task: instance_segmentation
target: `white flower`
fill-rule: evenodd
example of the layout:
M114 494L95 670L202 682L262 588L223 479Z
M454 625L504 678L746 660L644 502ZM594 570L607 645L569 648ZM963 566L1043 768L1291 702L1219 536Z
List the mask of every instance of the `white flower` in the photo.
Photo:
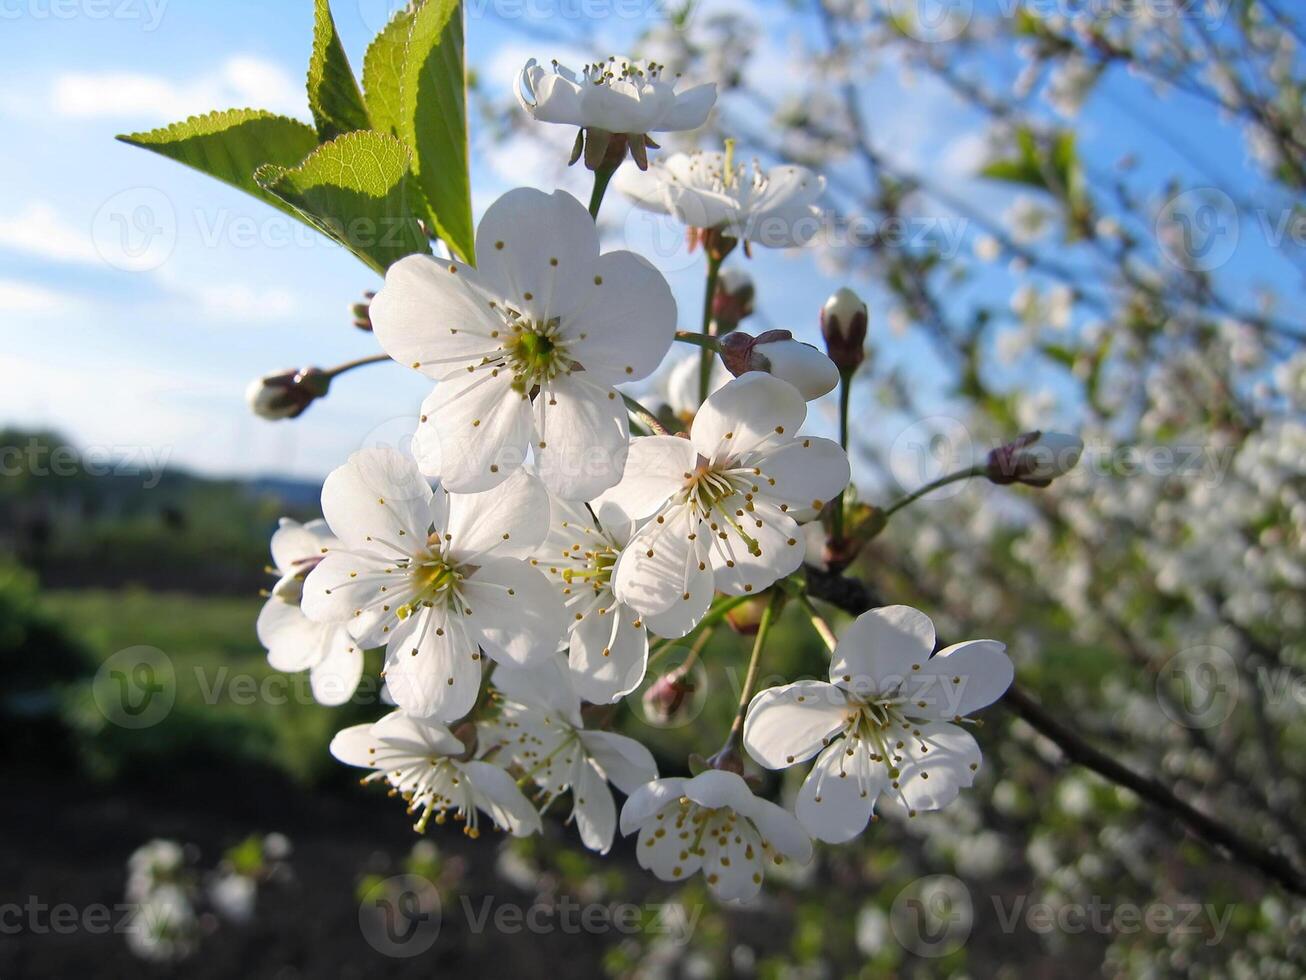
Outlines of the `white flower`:
M941 809L972 783L981 760L980 749L967 731L952 722L998 700L1012 682L1013 670L1002 643L990 640L969 641L949 647L930 657L936 639L933 624L924 614L907 606L889 606L862 614L845 632L831 658L830 682L802 681L760 692L749 705L744 731L744 746L756 762L775 770L817 758L799 793L795 814L812 837L834 843L850 840L864 829L879 797L897 803L911 816L920 811Z
M722 901L741 901L753 898L760 890L767 860L779 864L787 857L805 865L811 859L811 841L793 815L773 803L755 797L739 774L722 770L708 770L692 778L667 778L648 783L630 796L622 810L620 824L623 836L638 830L637 862L663 880L679 881L701 870L710 889Z
M701 85L676 93L674 79L664 79L661 65L611 56L607 61L584 66L580 75L554 61L550 72L531 58L518 77L517 95L522 107L537 121L597 129L616 134L644 134L652 132L691 130L703 125L718 93L714 83Z
M765 172L756 161L751 165L729 163L727 153L696 152L688 154L678 153L652 163L647 172L624 168L617 172L614 185L639 206L650 211L670 214L683 224L695 228L718 230L729 237L776 248L805 245L819 232L821 212L815 205L825 190L825 178L799 166L777 166Z
M522 664L554 653L565 628L564 613L555 589L527 560L538 549L548 529L548 494L537 479L522 471L491 493L467 494L433 492L411 459L389 448L361 450L326 479L321 500L326 521L342 543L326 553L304 584L303 609L309 617L321 622L347 622L360 647L386 646L385 680L396 704L413 714L454 721L471 709L480 689L482 651L496 660Z
M634 529L629 519L612 505L601 510L601 526L584 506L554 500L549 533L535 563L558 586L568 611L568 642L569 664L576 690L583 699L592 703L613 703L637 688L644 679L648 655L648 629L661 636L680 637L693 626L674 614L662 617L643 617L634 608L615 599L611 583L612 572Z
M322 520L302 524L283 517L271 541L272 558L279 580L261 611L256 624L259 641L268 651L268 661L274 669L285 672L309 671L313 697L323 705L338 705L347 702L357 689L364 665L363 654L347 627L339 622L319 622L309 619L300 608L304 580L326 551L340 544Z
M393 264L370 309L376 337L387 353L439 382L425 402L413 447L420 465L453 492L472 492L496 487L521 465L528 448L533 449L540 476L553 492L567 499L589 499L620 479L629 439L627 411L613 384L644 378L655 370L673 341L677 305L662 274L629 250L599 254L598 234L587 210L571 195L520 188L503 195L488 209L477 230L477 266L413 255Z
M540 831L540 816L502 767L483 761L459 761L465 746L444 726L395 711L373 724L355 725L336 734L329 749L341 763L376 770L363 779L364 783L384 779L408 804L408 813L422 812L414 829L423 832L433 813L437 824L443 824L452 810L455 820L464 822L464 833L473 838L479 836L478 811L486 814L497 828L521 837Z
M611 848L618 815L608 782L628 794L657 777L657 767L650 752L633 738L602 731L585 731L581 717L579 701L561 659L556 658L544 667L526 670L502 667L495 673L494 684L504 699L498 717L477 728L482 754L488 757L496 748L510 757L542 791L541 810L546 808L554 797L571 790L573 800L572 817L586 847L603 854Z
M792 385L766 374L753 372L731 382L710 396L695 416L689 440L665 435L633 439L628 467L621 483L599 500L615 504L634 519L650 518L635 534L619 558L612 578L615 596L647 616L673 615L692 625L703 618L715 589L734 595L759 592L798 568L804 557L804 540L796 519L817 510L847 486L850 471L847 456L839 445L827 439L798 436L806 415L806 402Z
M200 935L198 918L186 892L179 886L168 884L159 887L135 903L125 930L125 940L132 952L143 959L162 963L179 961L191 955L197 947Z

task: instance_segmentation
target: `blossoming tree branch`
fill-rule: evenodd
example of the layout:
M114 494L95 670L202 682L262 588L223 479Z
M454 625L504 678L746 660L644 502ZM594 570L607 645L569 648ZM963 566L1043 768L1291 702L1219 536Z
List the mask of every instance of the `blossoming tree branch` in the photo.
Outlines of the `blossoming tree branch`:
M715 84L688 85L657 63L613 57L577 67L529 61L512 82L522 110L537 123L576 131L570 162L593 174L589 201L525 187L507 191L473 223L461 4L447 0L417 2L398 13L367 49L360 84L350 67L325 0L318 0L308 89L313 125L247 108L218 112L124 139L231 183L336 240L384 279L355 313L380 347L376 355L330 369L304 368L267 375L250 386L252 408L268 420L297 418L344 373L383 362L430 379L410 451L359 450L326 478L318 522L283 521L270 543L277 578L256 625L275 669L308 672L316 699L337 706L355 694L369 649L383 649L386 717L338 732L331 753L403 798L419 829L453 818L474 838L488 826L518 836L539 832L543 812L562 797L583 846L606 854L618 833L636 836L639 865L668 881L699 874L723 902L756 896L769 865L812 860L813 840L837 845L862 836L885 807L916 817L945 807L973 784L982 761L972 717L1000 701L1058 746L1066 758L1136 792L1207 843L1298 894L1306 891L1298 870L1188 805L1154 776L1129 769L1080 739L1013 683L1013 665L1000 638L942 643L927 612L880 601L844 571L894 516L942 484L979 479L1036 493L1076 464L1083 445L1074 435L1015 432L985 459L874 507L857 499L848 452L852 381L864 359L868 308L849 288L814 300L826 349L799 343L787 330L741 331L754 299L744 268L754 248L803 248L818 228L826 179L801 165L764 165L730 140L717 152L663 153L660 134L700 129L715 106ZM758 610L736 717L675 774L660 773L647 746L610 728L672 640L694 645L744 604ZM702 314L680 310L662 273L635 251L603 248L596 222L610 190L680 222L704 259ZM773 625L785 605L797 607L829 650L828 679L798 679L761 689ZM757 771L799 768L806 774L791 810L757 794ZM677 393L670 411L642 406L626 388L666 366ZM839 389L839 442L806 432L809 402ZM837 638L820 607L826 604L855 617ZM682 693L670 674L653 688L669 711Z

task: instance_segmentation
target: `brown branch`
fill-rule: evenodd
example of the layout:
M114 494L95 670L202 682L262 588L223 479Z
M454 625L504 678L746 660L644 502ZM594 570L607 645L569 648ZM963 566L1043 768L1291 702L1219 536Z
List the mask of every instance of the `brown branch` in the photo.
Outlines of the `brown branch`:
M1194 808L1153 777L1138 773L1087 743L1017 685L1013 684L1001 701L1005 707L1055 744L1066 758L1133 792L1145 801L1177 820L1204 843L1253 869L1293 894L1306 897L1306 877L1282 855L1245 838L1221 822ZM854 615L883 604L873 590L860 580L808 568L808 594Z

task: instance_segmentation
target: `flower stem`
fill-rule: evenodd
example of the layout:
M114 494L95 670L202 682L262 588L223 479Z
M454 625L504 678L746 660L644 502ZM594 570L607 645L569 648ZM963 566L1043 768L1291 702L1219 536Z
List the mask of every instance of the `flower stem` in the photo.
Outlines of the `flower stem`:
M883 511L883 517L886 521L892 514L936 489L955 482L983 475L987 472L986 467L979 465L948 474L925 485L893 502Z
M743 726L748 706L751 701L758 674L761 654L778 611L785 598L783 590L776 589L772 591L769 601L763 612L758 628L734 721L722 754L732 751L736 751L741 743Z
M837 644L837 639L830 625L818 612L808 596L804 594L799 596L799 601L804 611L808 616L811 624L827 648L832 654Z
M849 442L849 419L852 373L848 371L840 371L840 403L839 407L840 445L847 453ZM834 500L832 517L831 536L835 548L839 549L843 542L845 496L846 490L841 490Z
M594 171L594 183L588 209L593 219L596 223L603 198L610 182L617 169L616 165L609 165L604 164Z
M677 331L674 340L696 346L715 353L720 351L720 343L716 337L688 331Z
M703 314L700 335L706 341L714 337L714 329L712 311L722 258L713 256L710 249L707 255L707 270ZM699 388L699 404L705 402L709 393L711 372L715 347L709 347L705 341L700 357Z
M699 624L697 629L705 632L713 629L732 611L752 599L751 594L742 596L734 596L718 601ZM650 670L660 658L675 647L675 641L665 639L660 641L656 648L651 651L648 666Z
M653 435L669 435L668 429L651 411L635 399L626 394L622 393L623 400L631 416L648 428Z
M359 367L391 361L389 354L381 353L346 362L324 372L330 380L338 376Z

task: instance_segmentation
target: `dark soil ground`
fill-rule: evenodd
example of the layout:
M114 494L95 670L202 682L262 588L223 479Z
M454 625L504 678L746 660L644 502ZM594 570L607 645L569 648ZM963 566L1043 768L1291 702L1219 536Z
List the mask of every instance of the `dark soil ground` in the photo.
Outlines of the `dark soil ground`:
M189 771L171 772L148 784L139 780L97 788L47 775L6 773L0 780L0 905L8 909L0 926L0 979L81 977L316 978L471 976L541 976L566 963L569 977L599 976L605 938L556 932L506 942L491 928L477 934L461 914L444 914L438 941L426 952L409 959L382 956L368 944L360 928L356 886L362 873L396 874L416 839L402 808L378 794L302 789L275 774L244 771L239 774ZM213 867L225 849L253 832L285 832L293 841L293 882L261 887L255 919L245 926L224 922L201 943L198 953L174 968L150 964L131 954L122 933L96 926L53 931L48 912L15 914L10 904L70 905L78 914L97 907L122 908L128 854L151 837L164 837L199 845L201 866ZM459 855L467 861L460 890L478 909L485 897L528 905L534 897L516 892L493 872L494 842L471 842L448 826L432 829L432 837L444 855Z

